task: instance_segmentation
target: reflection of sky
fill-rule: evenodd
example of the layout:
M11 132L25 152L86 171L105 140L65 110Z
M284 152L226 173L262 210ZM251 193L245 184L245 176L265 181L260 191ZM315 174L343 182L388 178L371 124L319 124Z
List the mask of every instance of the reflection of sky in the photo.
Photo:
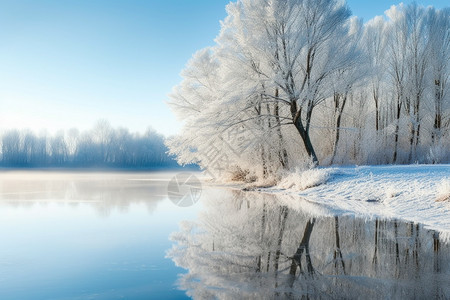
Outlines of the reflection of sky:
M171 260L165 258L165 253L171 246L168 236L173 232L178 230L178 222L183 219L194 219L201 204L188 208L178 208L167 198L158 201L155 209L150 213L145 202L132 203L126 211L115 208L109 211L108 216L100 215L94 203L80 203L76 205L67 205L56 202L39 202L31 206L2 205L0 209L0 238L2 242L0 249L0 299L86 299L89 295L94 299L116 299L122 296L126 299L142 299L167 297L184 298L184 292L175 289L177 274L186 272L175 267Z

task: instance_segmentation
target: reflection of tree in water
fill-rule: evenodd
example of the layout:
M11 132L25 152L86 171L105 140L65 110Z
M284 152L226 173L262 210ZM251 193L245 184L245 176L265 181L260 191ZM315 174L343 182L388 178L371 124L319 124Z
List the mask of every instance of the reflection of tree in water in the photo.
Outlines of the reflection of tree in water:
M209 298L236 299L240 298L345 299L365 298L374 299L397 298L421 298L448 299L450 295L450 246L439 239L439 235L416 224L384 220L363 220L348 216L315 215L292 207L289 202L293 203L299 199L287 199L268 195L233 191L222 194L218 200L217 195L206 197L205 210L196 223L182 222L181 231L173 234L172 238L176 243L168 253L177 265L187 269L188 273L181 276L179 286L195 298Z
M102 216L107 216L114 210L126 212L132 203L144 203L149 212L153 212L159 201L165 198L167 191L167 183L159 181L152 181L146 180L155 174L141 173L54 173L50 172L36 173L28 173L24 172L0 179L0 205L7 205L17 207L31 207L36 204L45 205L50 202L68 205L74 207L84 203L94 206L98 213Z

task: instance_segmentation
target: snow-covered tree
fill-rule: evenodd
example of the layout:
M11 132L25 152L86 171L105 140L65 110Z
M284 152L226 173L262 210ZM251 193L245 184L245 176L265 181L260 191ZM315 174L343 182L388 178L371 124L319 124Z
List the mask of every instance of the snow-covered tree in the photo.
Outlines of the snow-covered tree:
M121 167L133 168L166 167L175 166L176 162L167 156L167 148L164 143L164 137L149 128L144 134L130 133L127 129L121 128L115 129L106 121L101 121L91 130L80 133L77 129L71 129L66 133L62 130L53 135L42 134L38 136L30 130L7 130L0 138L1 145L0 150L0 165L8 167Z
M209 143L228 157L226 146L239 153L240 166L250 159L252 169L259 168L263 173L272 172L279 168L297 167L299 157L310 157L315 164L319 162L310 134L314 109L327 98L335 94L331 83L346 70L353 67L359 54L358 44L355 36L359 34L359 27L355 25L355 20L349 20L350 12L343 2L330 0L312 1L307 0L273 1L257 1L243 0L227 5L228 16L224 21L215 47L203 50L196 54L183 72L184 81L174 89L170 103L176 113L186 125L182 134L170 141L169 146L181 163L197 162L204 167L214 169L207 157ZM226 133L235 131L243 134L237 138ZM223 133L229 136L224 138Z
M434 110L434 116L432 134L432 141L433 145L431 152L435 152L440 149L444 149L449 146L443 142L442 137L450 138L450 47L450 8L437 11L430 8L428 12L428 20L429 24L428 31L430 47L430 80L431 86L430 91L432 95L432 105L427 109ZM439 159L440 157L433 157Z

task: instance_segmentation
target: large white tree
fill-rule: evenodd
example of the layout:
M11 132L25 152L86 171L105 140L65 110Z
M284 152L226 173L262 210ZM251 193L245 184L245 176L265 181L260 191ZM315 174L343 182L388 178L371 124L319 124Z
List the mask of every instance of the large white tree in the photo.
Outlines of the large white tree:
M304 152L316 165L319 161L310 134L314 109L327 98L335 94L331 83L346 70L355 66L359 53L358 44L354 36L359 34L359 27L350 18L350 11L343 2L330 0L311 1L307 0L273 1L257 0L243 0L227 5L228 16L222 24L222 29L217 39L217 47L198 52L185 69L183 82L174 89L170 104L185 123L185 129L180 136L171 140L169 144L172 152L184 163L195 162L211 167L205 154L208 153L206 140L217 140L213 145L225 153L224 143L244 156L245 152L258 153L250 158L266 173L274 164L284 168L295 167L297 157ZM242 131L247 144L234 136L227 139L221 134L232 131Z

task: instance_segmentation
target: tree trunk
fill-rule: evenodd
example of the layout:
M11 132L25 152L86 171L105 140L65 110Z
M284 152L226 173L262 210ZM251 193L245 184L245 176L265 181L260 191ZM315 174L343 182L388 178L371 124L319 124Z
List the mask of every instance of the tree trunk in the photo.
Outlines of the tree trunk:
M394 135L395 135L394 149L393 162L395 163L397 162L398 154L398 149L399 131L399 122L401 111L402 102L401 102L399 98L397 99L396 116L396 124L395 131Z
M410 125L410 135L409 140L410 146L409 144L410 150L409 148L408 162L411 163L413 158L413 155L414 143L416 131L415 130L415 126L412 122Z
M261 159L263 171L263 178L267 178L268 174L268 169L267 165L265 149L263 144L262 143L260 147L261 151ZM259 126L263 126L263 124L261 124L261 120L259 116L261 115L262 108L260 102L255 108L258 118Z
M440 137L440 133L442 125L442 100L441 87L440 80L435 80L435 112L433 130L432 134L432 138L433 144L437 144L439 141Z
M301 115L301 110L298 110L297 107L296 101L291 101L291 113L293 120L293 122L295 126L301 137L305 147L305 149L309 157L311 157L314 164L314 165L318 165L319 161L312 145L309 134L309 129L305 128L302 122Z
M442 123L442 115L440 111L441 110L436 110L435 116L434 119L434 126L432 136L432 140L434 144L437 144L439 142L440 138L440 134Z
M284 169L288 169L288 156L287 151L283 143L283 139L281 131L281 121L279 115L279 103L275 101L274 115L275 113L276 123L276 128L278 137L279 145L279 159L281 164ZM275 97L279 98L279 92L278 87L275 91Z
M373 97L375 104L375 111L376 115L375 126L377 133L379 130L380 115L379 108L379 102L378 91L373 86Z
M335 93L334 97L335 105L335 113L337 114L336 121L336 128L335 139L333 147L333 151L332 155L331 164L333 164L337 152L337 148L340 136L340 129L342 117L342 115L347 99L347 93L343 95L342 95ZM341 98L343 103L339 103Z
M333 152L331 162L331 164L333 164L336 156L338 145L339 140L340 136L340 129L339 129L341 122L341 117L340 113L337 117L336 123L336 127L335 140L333 147Z
M265 154L264 145L261 145L261 156L263 168L263 178L267 178L268 174L267 161L266 163Z

